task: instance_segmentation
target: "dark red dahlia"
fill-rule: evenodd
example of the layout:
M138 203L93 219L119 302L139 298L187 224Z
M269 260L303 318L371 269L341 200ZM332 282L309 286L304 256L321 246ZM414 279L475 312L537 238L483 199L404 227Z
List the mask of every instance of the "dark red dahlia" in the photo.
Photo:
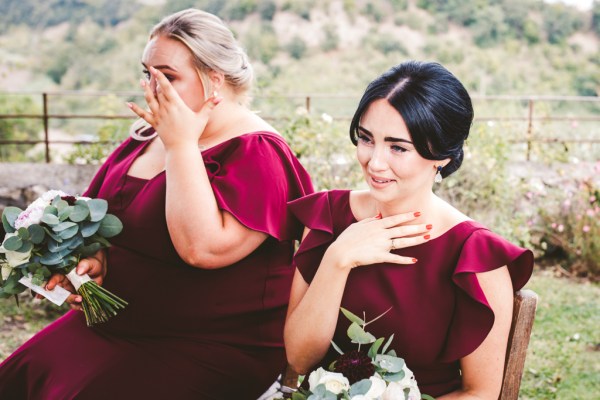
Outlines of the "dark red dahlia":
M74 205L76 200L78 200L73 196L67 195L65 196L61 196L61 199L65 201L70 205Z
M363 351L353 350L354 351L347 352L340 356L335 364L335 371L343 374L349 381L351 385L360 380L370 378L375 373L375 368L370 357Z

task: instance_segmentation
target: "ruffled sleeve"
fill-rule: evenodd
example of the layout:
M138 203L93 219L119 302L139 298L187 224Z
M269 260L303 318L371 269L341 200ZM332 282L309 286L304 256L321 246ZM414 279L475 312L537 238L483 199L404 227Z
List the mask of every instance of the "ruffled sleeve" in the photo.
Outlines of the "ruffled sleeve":
M514 245L503 238L486 229L477 229L466 239L459 255L452 279L457 288L455 310L448 332L447 341L440 359L447 362L455 361L473 352L486 338L494 323L494 315L476 277L477 273L490 271L506 265L509 271L514 291L521 289L529 279L533 270L533 255L531 251Z
M266 133L264 134L249 134L236 137L219 148L210 149L205 153L204 160L219 208L227 211L248 228L263 232L281 241L299 239L302 234L302 226L294 216L288 211L287 202L314 192L309 175L300 163L284 140L277 135Z
M306 282L310 283L314 277L326 250L335 239L341 230L345 229L352 221L342 222L340 227L335 225L340 225L339 218L334 214L334 210L338 212L347 208L342 205L343 198L347 198L348 191L334 190L333 191L319 192L294 201L289 204L290 210L300 221L303 225L310 229L309 233L303 240L294 257L294 263Z

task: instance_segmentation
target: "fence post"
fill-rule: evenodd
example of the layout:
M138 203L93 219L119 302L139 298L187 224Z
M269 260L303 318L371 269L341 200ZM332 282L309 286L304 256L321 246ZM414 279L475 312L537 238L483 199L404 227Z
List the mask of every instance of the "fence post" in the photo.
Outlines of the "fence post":
M527 141L527 146L526 161L530 161L530 156L532 144L533 132L533 120L534 102L532 98L531 97L528 101L528 110L529 108L528 114L528 118Z
M47 93L43 91L42 95L43 99L43 117L44 133L45 155L46 163L50 163L49 137L48 116Z
M310 113L311 100L310 96L306 96L305 101L305 106L308 114L309 113Z

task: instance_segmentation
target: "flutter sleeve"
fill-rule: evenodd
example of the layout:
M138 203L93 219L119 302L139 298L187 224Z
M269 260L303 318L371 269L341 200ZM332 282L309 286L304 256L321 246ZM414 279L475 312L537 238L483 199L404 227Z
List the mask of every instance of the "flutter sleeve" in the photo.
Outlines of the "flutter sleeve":
M232 139L225 148L212 155L205 156L205 162L216 200L220 209L227 211L248 228L263 232L281 241L299 239L303 228L296 218L288 211L287 202L314 192L309 175L283 139L273 134L250 134Z
M291 211L300 221L305 226L311 230L302 241L294 257L294 263L304 279L307 283L311 283L316 273L325 252L331 243L335 240L336 236L334 222L334 213L333 211L336 206L337 191L328 191L324 192L319 192L291 202L289 205Z
M514 291L521 289L529 279L533 270L533 255L531 251L514 245L503 238L486 229L477 229L465 241L452 277L453 281L457 288L455 310L448 334L446 344L440 360L449 362L457 360L469 354L479 347L490 331L494 322L494 313L490 307L475 274L493 270L506 265L510 274Z

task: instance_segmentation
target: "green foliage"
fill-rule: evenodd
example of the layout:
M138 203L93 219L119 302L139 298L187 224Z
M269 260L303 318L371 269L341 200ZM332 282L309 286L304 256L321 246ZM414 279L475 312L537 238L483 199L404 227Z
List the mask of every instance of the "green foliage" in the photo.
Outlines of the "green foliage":
M302 112L296 115L280 130L288 143L310 174L314 185L317 191L335 188L356 188L363 181L360 169L356 163L354 155L355 149L348 137L347 130L347 123L330 122L328 117L319 119Z
M265 22L263 23L254 25L242 38L246 50L249 57L254 60L259 60L265 64L269 64L279 51L279 45L277 37L271 23Z
M580 14L574 11L570 8L561 3L550 4L545 4L542 14L543 18L543 24L549 43L558 44L564 43L569 36L583 26L583 21Z
M576 187L566 189L558 186L548 187L542 192L534 192L530 195L537 200L539 211L539 216L534 227L539 237L537 245L544 257L564 264L564 268L579 276L600 276L600 189L589 179L576 183ZM600 163L595 169L600 171Z
M369 0L364 7L363 13L368 16L372 18L375 22L381 22L384 18L385 14L384 11L374 2L370 1Z
M339 36L337 32L336 27L332 24L326 24L323 29L325 37L320 46L322 50L326 52L338 49L339 43Z
M284 0L281 9L284 11L288 11L296 14L306 20L310 20L310 12L316 5L316 0Z
M42 129L42 124L38 121L30 119L0 119L0 140L39 140L39 133ZM39 105L35 104L32 98L28 96L10 95L0 96L0 114L28 114L39 115L41 112ZM21 162L41 159L41 152L36 156L31 151L31 145L4 145L0 146L0 161L7 162Z
M292 58L298 60L302 59L305 55L307 51L307 46L304 40L298 36L294 36L291 40L285 47L285 48Z
M592 11L591 28L593 32L595 32L597 36L600 36L600 1L596 0L594 0L592 4Z
M257 9L260 15L262 20L267 21L272 21L275 14L277 10L277 5L275 0L259 0L258 2Z

